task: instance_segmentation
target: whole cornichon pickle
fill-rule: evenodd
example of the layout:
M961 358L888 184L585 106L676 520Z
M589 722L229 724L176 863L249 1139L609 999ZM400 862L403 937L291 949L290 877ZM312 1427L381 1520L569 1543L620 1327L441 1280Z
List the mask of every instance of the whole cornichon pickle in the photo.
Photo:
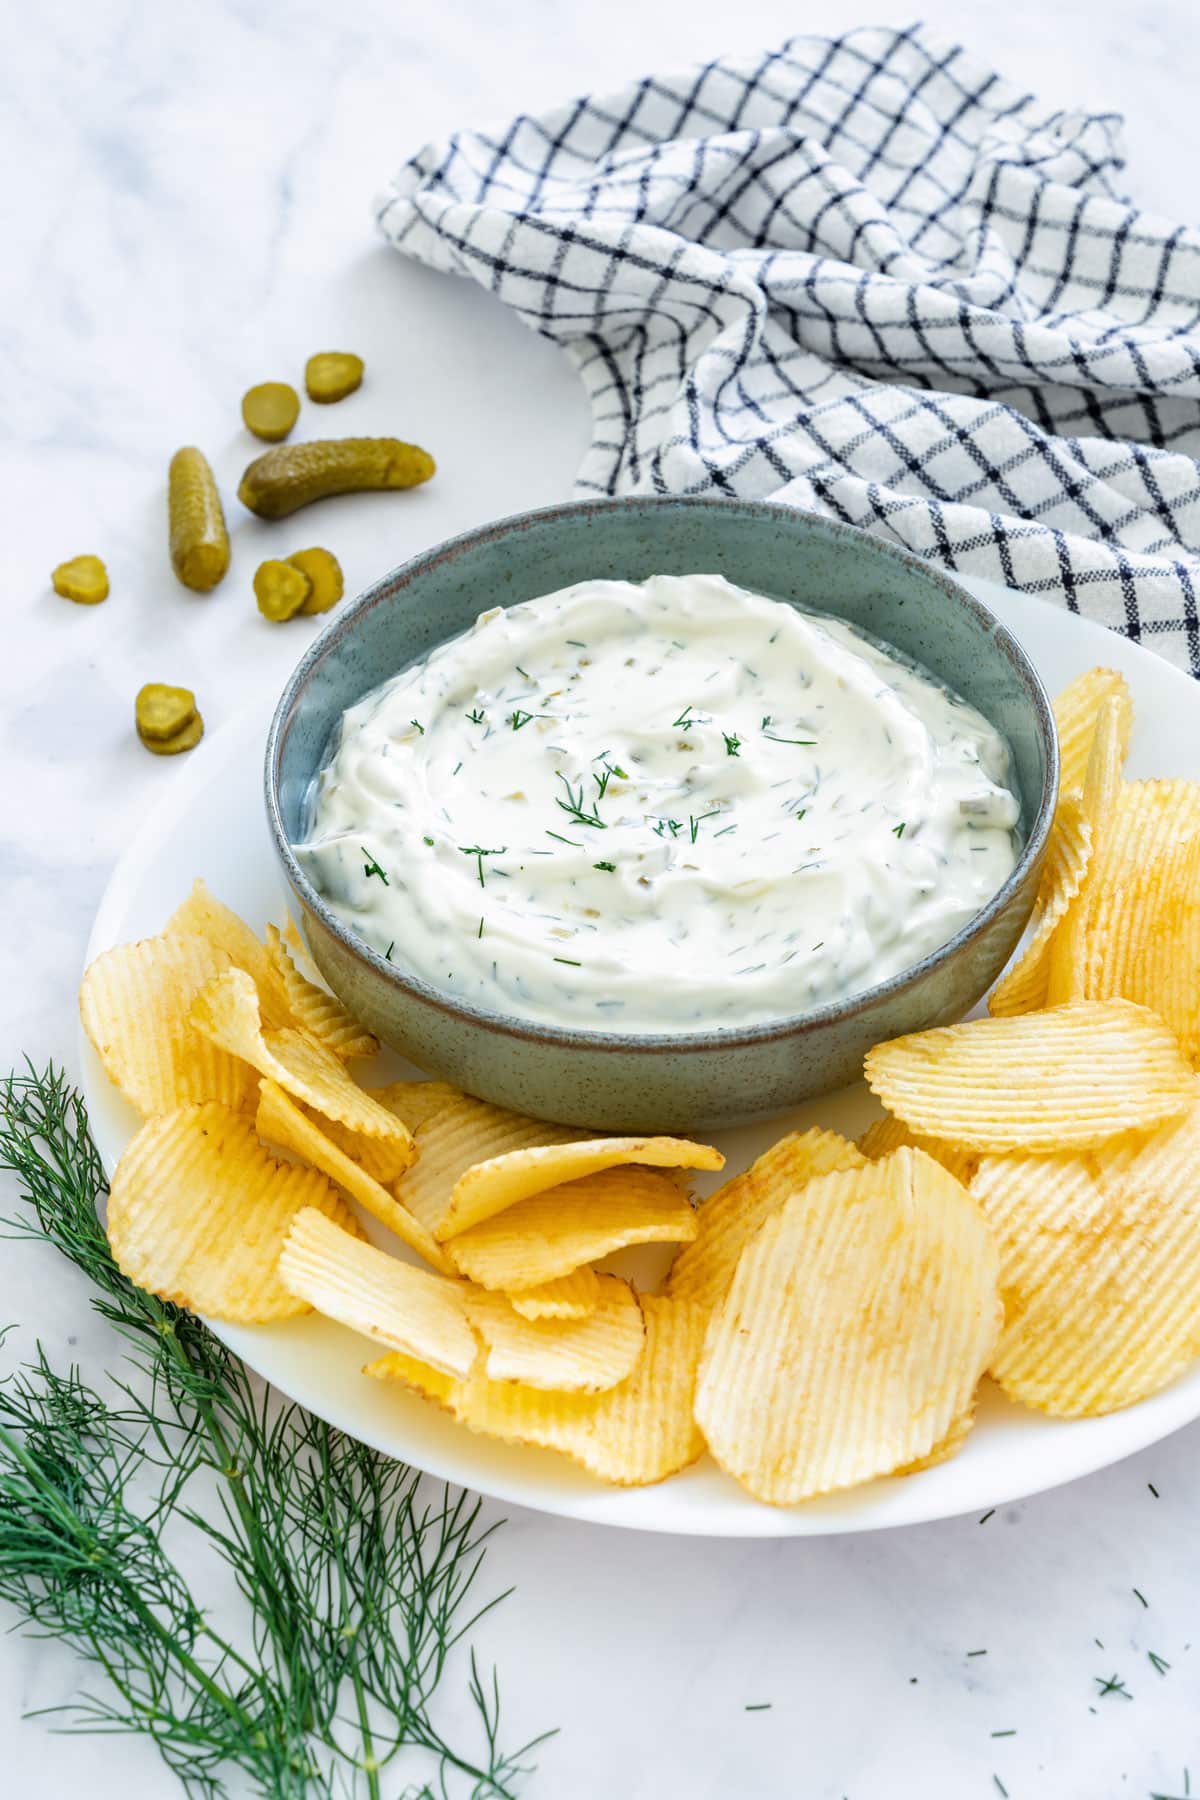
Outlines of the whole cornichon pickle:
M199 448L187 447L175 452L169 467L168 499L170 555L175 572L182 584L195 591L207 592L220 583L229 568L230 546L219 494L211 467Z
M317 500L348 492L407 489L427 481L435 472L435 461L424 449L392 438L351 438L287 445L267 452L247 466L237 493L245 506L261 518L282 518Z

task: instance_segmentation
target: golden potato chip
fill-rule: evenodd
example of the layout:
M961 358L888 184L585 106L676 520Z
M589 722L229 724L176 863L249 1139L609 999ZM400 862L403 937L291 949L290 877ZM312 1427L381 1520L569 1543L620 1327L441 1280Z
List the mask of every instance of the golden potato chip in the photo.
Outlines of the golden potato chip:
M418 1153L416 1164L396 1186L397 1197L431 1231L442 1220L449 1206L456 1182L464 1172L483 1160L521 1147L581 1141L585 1134L534 1120L463 1095L438 1106L414 1132Z
M357 1130L325 1117L309 1108L303 1108L325 1136L347 1156L365 1170L375 1181L388 1188L403 1176L415 1159L415 1143L405 1140L372 1138ZM367 1090L374 1099L376 1090Z
M1049 939L1047 953L1046 1004L1052 1006L1086 997L1088 928L1097 887L1096 877L1112 827L1122 782L1122 712L1119 700L1110 697L1100 705L1082 789L1081 813L1089 828L1091 840L1089 867Z
M285 998L293 1023L344 1060L374 1056L380 1049L378 1040L356 1021L336 997L301 974L276 926L270 924L266 927L268 960Z
M369 1090L373 1099L393 1113L414 1133L449 1103L468 1099L461 1090L449 1083L435 1080L395 1081Z
M190 1022L209 1039L244 1060L316 1112L372 1137L408 1144L412 1141L405 1125L356 1085L334 1053L294 1028L264 1032L261 1023L258 991L247 971L234 967L209 983L192 1004Z
M340 1228L319 1212L307 1207L294 1216L279 1258L279 1278L286 1290L321 1314L451 1376L466 1376L480 1350L467 1316L465 1284L411 1266Z
M254 1090L253 1073L243 1061L198 1035L189 1024L190 1006L205 986L230 966L226 953L194 933L174 932L105 951L89 965L82 982L79 999L82 1023L110 1078L145 1118L194 1102L214 1099L236 1110L248 1105Z
M1123 1000L1078 1003L1014 1017L978 1019L891 1040L870 1050L863 1066L867 1081L884 1105L919 1133L941 1137L976 1150L1046 1152L1097 1145L1126 1130L1147 1130L1184 1110L1193 1098L1194 1074L1175 1037L1153 1013Z
M232 964L250 974L258 990L263 1020L272 1029L282 1028L292 1023L287 1001L263 944L239 916L212 895L203 880L198 878L194 883L188 897L176 910L164 929L169 933L184 931L200 935L225 953Z
M596 1308L581 1319L529 1319L516 1312L505 1295L476 1288L466 1289L466 1313L487 1348L482 1372L492 1382L512 1381L543 1390L598 1392L615 1386L630 1374L644 1349L644 1325L638 1300L628 1283L610 1274L597 1277L601 1292Z
M897 1477L915 1474L950 1460L963 1448L974 1426L976 1410L973 1402L969 1409L958 1417L952 1424L945 1438L924 1456L898 1468L893 1473Z
M1088 991L1095 999L1119 996L1149 1007L1165 1021L1193 1062L1200 1060L1200 835L1177 839L1159 855L1139 866L1121 891L1122 909L1107 908L1101 924L1098 908L1089 938Z
M815 1128L787 1134L762 1154L746 1171L736 1175L700 1204L696 1241L682 1250L673 1263L665 1286L668 1294L712 1307L727 1289L742 1250L769 1217L779 1210L790 1196L819 1175L863 1166L865 1158L853 1144L835 1133Z
M1042 1008L1047 1004L1051 943L1056 930L1084 882L1091 858L1092 834L1090 822L1084 817L1081 799L1067 794L1059 802L1044 864L1029 942L990 994L988 1006L993 1016L1009 1016Z
M1200 1103L1147 1137L1121 1137L1090 1153L1033 1159L1016 1156L983 1158L973 1193L999 1247L1006 1323L990 1367L994 1378L1014 1400L1054 1416L1079 1417L1126 1407L1163 1388L1200 1354Z
M309 1117L276 1083L265 1077L261 1082L256 1127L259 1137L296 1155L326 1175L426 1261L446 1275L456 1272L445 1252L418 1221L386 1189L336 1144L318 1123Z
M280 1281L277 1268L280 1249L293 1218L303 1207L315 1208L354 1234L359 1227L331 1184L318 1172L274 1161L257 1141L250 1119L212 1101L160 1115L142 1126L122 1154L111 1183L107 1215L108 1239L116 1262L129 1279L163 1299L212 1317L242 1323L259 1323L288 1317L309 1310Z
M540 1285L507 1294L515 1312L528 1319L553 1318L565 1319L585 1317L596 1309L602 1292L599 1279L594 1269L586 1265L575 1269L569 1274Z
M697 1234L696 1216L687 1198L664 1172L628 1165L571 1181L519 1202L452 1239L448 1247L456 1267L484 1287L512 1292L541 1285L630 1245L652 1242L690 1242Z
M997 1253L981 1216L963 1187L939 1164L917 1151L901 1148L885 1160L812 1180L767 1221L741 1254L729 1291L712 1315L696 1388L695 1417L716 1461L755 1497L770 1504L787 1505L870 1480L911 1464L944 1442L967 1410L996 1342L1001 1322Z
M885 1114L862 1133L857 1141L857 1148L865 1158L872 1161L881 1159L900 1148L920 1149L950 1171L965 1187L969 1185L978 1164L978 1153L932 1137L918 1137L898 1118Z
M452 1381L401 1356L387 1356L367 1366L366 1373L381 1379L397 1381L434 1400L475 1431L507 1440L557 1450L572 1458L596 1478L617 1485L647 1485L661 1480L698 1459L704 1446L692 1418L695 1382L707 1315L702 1307L648 1294L641 1301L645 1323L645 1348L631 1376L599 1394L564 1393L487 1380L478 1364L466 1382Z
M1099 667L1090 669L1070 683L1053 701L1060 753L1060 792L1065 795L1082 789L1100 710L1108 702L1114 703L1118 722L1120 755L1122 763L1127 753L1133 718L1132 700L1124 677L1116 671Z
M490 1156L467 1169L456 1181L444 1216L434 1228L434 1234L444 1242L536 1193L625 1164L634 1164L665 1168L721 1169L725 1157L713 1147L671 1137L613 1136L564 1143L545 1138L541 1144Z

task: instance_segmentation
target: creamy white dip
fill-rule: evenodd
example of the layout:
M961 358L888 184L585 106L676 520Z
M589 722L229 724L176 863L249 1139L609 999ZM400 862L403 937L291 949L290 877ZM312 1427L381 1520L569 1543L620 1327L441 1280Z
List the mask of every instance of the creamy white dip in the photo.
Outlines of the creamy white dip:
M925 672L834 619L749 593L715 575L595 581L480 616L474 628L387 682L345 714L333 754L313 788L308 839L296 853L331 908L384 957L450 995L522 1019L616 1032L732 1028L781 1018L866 988L916 963L964 925L1001 886L1016 862L1018 812L1005 741L979 713Z

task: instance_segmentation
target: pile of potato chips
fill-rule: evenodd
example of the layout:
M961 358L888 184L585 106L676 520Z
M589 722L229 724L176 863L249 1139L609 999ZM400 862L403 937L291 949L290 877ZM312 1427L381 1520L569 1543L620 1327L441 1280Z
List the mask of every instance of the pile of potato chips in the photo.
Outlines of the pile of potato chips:
M364 1088L346 1066L379 1046L301 966L298 934L268 926L265 943L199 883L158 937L105 952L84 975L82 1021L110 1076L145 1119L115 1169L108 1206L109 1242L125 1274L162 1297L220 1319L260 1323L316 1309L381 1346L364 1374L422 1394L475 1432L564 1452L601 1480L630 1485L659 1481L708 1451L754 1497L782 1505L945 1460L966 1441L984 1372L1023 1405L1065 1417L1109 1411L1156 1392L1200 1352L1200 1087L1200 784L1122 781L1132 711L1122 678L1094 669L1059 698L1062 793L1027 948L992 994L992 1017L894 1040L870 1052L865 1075L888 1112L855 1144L822 1129L789 1133L697 1207L685 1188L686 1171L721 1168L715 1148L672 1137L595 1136L506 1112L434 1080ZM615 1252L648 1242L678 1246L661 1293L642 1293L603 1266ZM365 1213L420 1262L367 1241Z

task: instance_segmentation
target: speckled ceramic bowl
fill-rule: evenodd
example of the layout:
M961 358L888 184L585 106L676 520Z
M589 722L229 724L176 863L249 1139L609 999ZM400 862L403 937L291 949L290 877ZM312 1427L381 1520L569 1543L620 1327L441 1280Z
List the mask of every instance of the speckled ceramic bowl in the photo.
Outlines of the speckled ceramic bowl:
M858 1077L865 1051L882 1039L959 1018L982 995L1008 959L1031 912L1057 792L1057 745L1049 704L1036 673L1013 638L978 601L921 560L852 529L784 506L720 500L637 498L557 506L496 522L433 549L389 574L336 616L304 656L283 693L269 733L266 761L266 806L275 847L300 906L311 953L336 994L384 1040L427 1070L493 1102L567 1123L637 1131L716 1127L772 1115ZM1009 880L964 930L913 968L847 1000L753 1027L662 1035L620 1035L531 1024L453 999L370 950L327 907L297 864L290 845L300 834L305 795L343 711L384 680L470 624L483 607L517 603L589 577L644 579L653 573L716 572L753 591L841 616L914 656L976 706L1010 741L1022 804L1023 851Z

